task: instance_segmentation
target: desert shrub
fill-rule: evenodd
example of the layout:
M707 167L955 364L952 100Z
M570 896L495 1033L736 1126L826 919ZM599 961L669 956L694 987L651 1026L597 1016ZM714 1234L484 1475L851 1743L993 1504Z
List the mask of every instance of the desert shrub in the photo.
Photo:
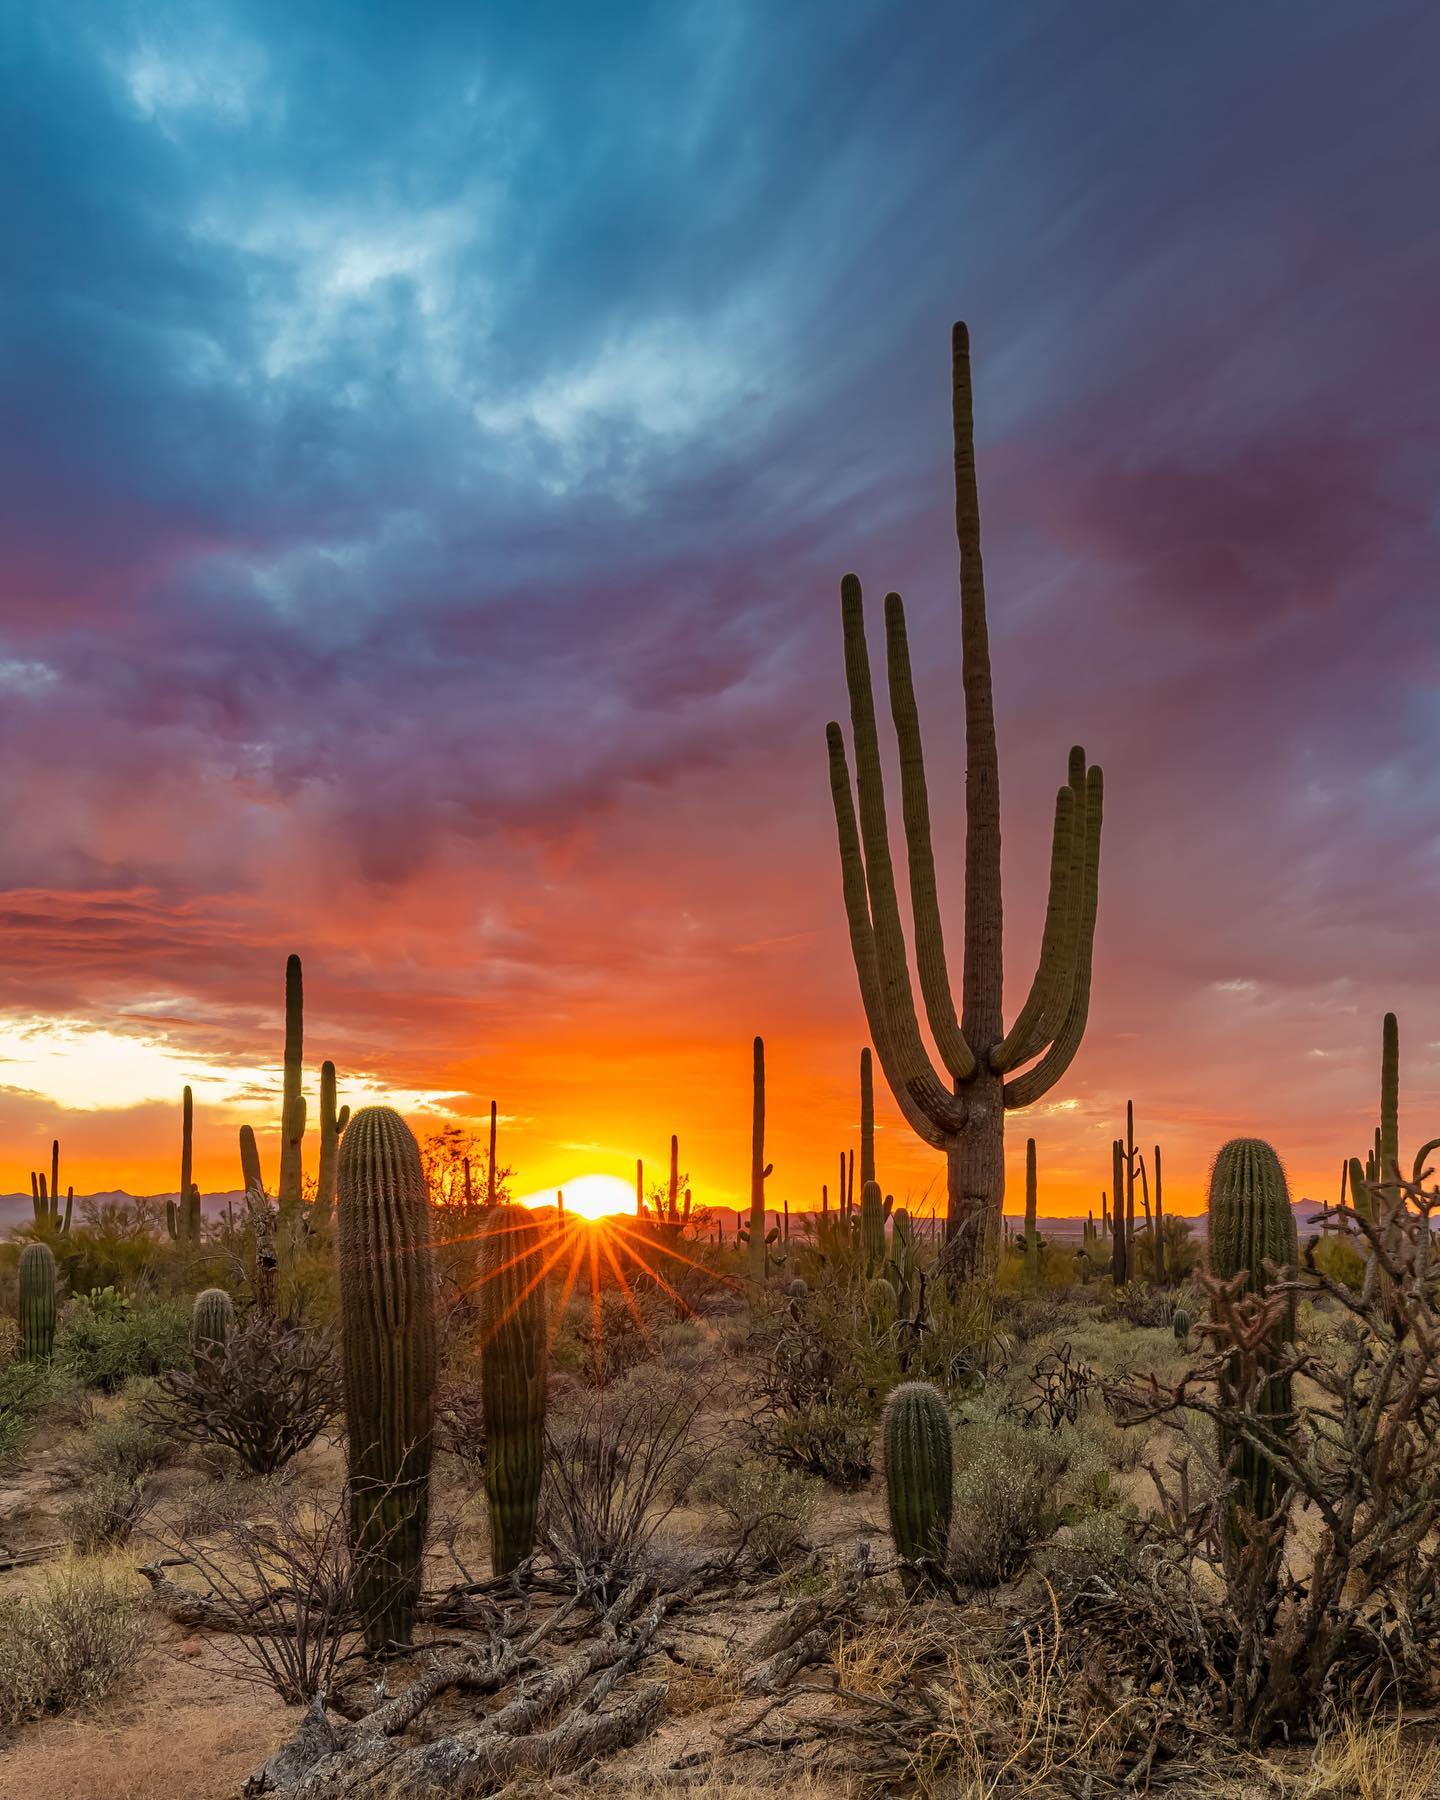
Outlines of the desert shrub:
M1367 1263L1351 1242L1341 1236L1325 1235L1318 1238L1306 1252L1311 1267L1322 1276L1358 1292L1363 1286Z
M606 1288L595 1298L587 1293L576 1295L568 1307L551 1352L555 1366L601 1388L624 1377L629 1371L655 1359L658 1332L673 1321L673 1306L658 1307L655 1291L632 1290L625 1295Z
M0 1371L19 1359L21 1344L20 1332L16 1319L8 1313L0 1314Z
M11 1728L27 1720L101 1698L113 1689L132 1666L143 1640L143 1613L129 1579L103 1566L71 1564L49 1573L39 1591L31 1596L0 1599L0 1727Z
M177 1533L186 1537L209 1538L240 1524L274 1516L277 1508L289 1502L289 1471L281 1470L270 1476L254 1476L232 1461L218 1474L190 1484L181 1495L175 1525Z
M158 1376L184 1365L189 1359L189 1311L180 1302L159 1300L133 1304L103 1292L75 1300L67 1309L56 1334L55 1361L80 1384L115 1393L131 1378Z
M141 1479L171 1460L172 1446L168 1435L144 1409L149 1395L143 1391L129 1396L120 1411L98 1421L85 1432L78 1449L76 1460L81 1466L100 1474L113 1474L125 1480Z
M872 1423L880 1401L901 1375L897 1333L876 1337L865 1314L861 1288L812 1290L776 1313L756 1335L757 1354L750 1376L750 1442L757 1453L846 1489L861 1485L872 1470Z
M52 1366L37 1362L15 1361L0 1367L0 1464L14 1456L22 1446L44 1411L57 1398L57 1389L63 1386Z
M128 1541L149 1510L150 1500L143 1477L129 1477L113 1471L102 1471L88 1481L61 1511L62 1526L71 1548L81 1555L92 1555L104 1549L122 1546Z
M257 1312L236 1327L224 1343L196 1356L192 1368L172 1370L161 1378L145 1410L157 1427L202 1444L221 1446L235 1453L250 1472L265 1476L280 1468L313 1442L337 1411L340 1398L339 1375L328 1339L298 1328L289 1327Z
M662 1371L637 1371L619 1383L576 1396L552 1411L546 1430L545 1484L542 1493L542 1525L558 1558L584 1583L610 1596L646 1565L653 1537L677 1504L672 1474L676 1460L700 1442L697 1419L712 1394L705 1385Z
M1017 1575L1031 1550L1054 1532L1067 1516L1062 1481L1075 1457L1076 1431L1072 1426L1052 1431L1023 1423L1011 1417L980 1412L957 1427L955 1446L956 1477L951 1538L950 1570L963 1585L989 1588Z
M459 1460L474 1472L482 1471L485 1465L486 1435L482 1384L479 1377L451 1370L442 1375L436 1400L435 1419L436 1446Z
M780 1571L806 1546L806 1535L815 1513L817 1501L816 1483L792 1469L778 1469L756 1458L716 1457L695 1484L695 1497L720 1513L726 1522L728 1540L738 1555L762 1571Z

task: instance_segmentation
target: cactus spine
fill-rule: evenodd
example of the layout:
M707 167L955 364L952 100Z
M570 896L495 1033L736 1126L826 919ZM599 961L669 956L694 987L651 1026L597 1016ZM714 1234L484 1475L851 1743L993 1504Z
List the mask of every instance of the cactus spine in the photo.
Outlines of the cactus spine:
M547 1372L547 1341L544 1235L540 1222L526 1208L504 1203L489 1211L480 1239L480 1295L482 1311L482 1383L486 1439L485 1480L490 1513L492 1567L495 1575L506 1575L531 1554L543 1468Z
M340 1137L349 1122L350 1110L348 1105L337 1109L337 1081L334 1061L327 1060L322 1063L320 1093L320 1148L314 1209L317 1220L323 1223L330 1219L335 1197Z
M19 1303L19 1321L22 1357L26 1360L49 1360L53 1353L56 1316L55 1284L56 1280L55 1259L48 1245L37 1242L27 1245L20 1255L18 1269Z
M935 1388L923 1381L896 1386L887 1400L882 1419L883 1462L890 1527L896 1551L909 1564L945 1564L951 1522L953 1477L953 1444L951 1423L944 1401Z
M765 1117L765 1067L763 1038L756 1036L753 1043L751 1181L751 1194L748 1251L750 1280L758 1286L764 1281L766 1272L766 1216L764 1184L772 1166L765 1164L764 1149Z
M1076 747L1056 802L1048 898L1037 975L1008 1033L1003 1025L999 778L981 547L968 331L957 323L952 337L952 388L965 721L966 860L961 1013L955 1013L937 895L924 760L902 601L892 593L885 604L890 703L899 741L902 806L920 988L943 1070L937 1070L922 1040L911 986L887 830L884 788L859 581L848 574L841 584L843 633L857 776L858 820L843 732L835 721L826 727L845 905L853 954L872 1043L897 1105L920 1138L947 1154L946 1262L951 1275L988 1275L1004 1204L1004 1111L1033 1105L1057 1084L1079 1047L1088 1015L1100 851L1102 776Z
M198 1294L193 1302L190 1336L191 1353L197 1355L223 1350L234 1324L234 1309L231 1297L224 1289L208 1288Z
M367 1107L355 1114L342 1138L337 1175L337 1217L344 1388L348 1440L351 1541L359 1568L356 1593L369 1649L409 1642L419 1595L429 1495L437 1353L433 1263L426 1189L418 1145L399 1114L386 1107Z
M1038 1185L1037 1176L1036 1141L1032 1136L1026 1143L1024 1280L1025 1287L1032 1290L1039 1285L1039 1238L1037 1222Z
M292 954L287 960L285 983L285 1023L280 1165L277 1199L281 1212L299 1207L302 1195L303 1175L302 1153L306 1121L306 1105L302 1091L303 1059L303 983L300 957Z
M1281 1270L1294 1269L1297 1259L1297 1236L1286 1180L1278 1155L1269 1144L1257 1139L1235 1139L1221 1147L1211 1174L1208 1219L1209 1257L1211 1274L1224 1282L1245 1273L1248 1293L1262 1295L1270 1285L1267 1260ZM1220 1441L1221 1465L1230 1467L1239 1482L1245 1508L1258 1520L1270 1516L1276 1496L1275 1473L1269 1460L1251 1445ZM1268 1372L1255 1399L1255 1412L1269 1419L1283 1418L1292 1411L1291 1376L1278 1370L1288 1348L1293 1347L1296 1323L1293 1303L1276 1326L1269 1352Z

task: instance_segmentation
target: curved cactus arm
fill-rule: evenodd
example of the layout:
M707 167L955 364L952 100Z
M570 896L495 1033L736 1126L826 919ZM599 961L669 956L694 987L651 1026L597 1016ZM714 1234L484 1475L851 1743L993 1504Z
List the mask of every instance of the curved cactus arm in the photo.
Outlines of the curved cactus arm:
M945 952L934 861L923 751L902 598L892 591L885 600L888 683L900 763L903 822L907 849L917 968L929 1026L944 1065L954 1080L963 1082L975 1074L976 1061L956 1016ZM860 658L865 654L858 582L854 594L854 625ZM848 674L851 624L847 607L846 620ZM857 763L862 742L856 724ZM876 784L879 788L879 763L876 749Z
M844 903L863 1004L875 1051L894 1097L912 1128L925 1142L942 1149L964 1127L966 1105L944 1087L924 1051L912 1003L893 1034L882 983L861 844L843 737L838 723L827 725L832 791L839 844Z
M1079 1047L1087 1023L1093 965L1094 935L1098 901L1098 879L1103 811L1103 776L1099 766L1092 766L1086 774L1086 849L1082 892L1080 899L1074 985L1066 1015L1042 1060L1004 1085L1004 1102L1007 1109L1031 1105L1047 1093L1067 1070Z
M1412 1178L1412 1184L1419 1187L1426 1171L1427 1160L1440 1146L1440 1138L1434 1138L1420 1147L1414 1160Z
M1039 1053L1050 1039L1046 1027L1064 1018L1073 986L1077 912L1075 904L1083 887L1084 828L1084 787L1082 769L1079 809L1076 802L1076 790L1067 784L1057 791L1053 832L1049 888L1039 963L1030 991L1008 1034L990 1055L992 1070L1003 1074ZM1072 876L1078 848L1079 868Z

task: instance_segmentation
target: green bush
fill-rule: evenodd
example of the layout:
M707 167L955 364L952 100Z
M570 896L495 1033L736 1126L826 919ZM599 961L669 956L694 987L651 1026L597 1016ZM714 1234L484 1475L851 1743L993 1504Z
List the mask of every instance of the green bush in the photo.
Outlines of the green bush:
M173 1446L152 1420L140 1410L148 1399L148 1383L136 1384L138 1391L127 1395L120 1410L94 1424L80 1439L76 1461L98 1475L114 1475L126 1480L141 1479L172 1460Z
M808 1530L816 1512L818 1485L793 1469L777 1469L755 1458L715 1458L696 1482L694 1497L719 1511L727 1523L727 1538L756 1567L769 1573L782 1571L806 1545Z
M1363 1286L1366 1267L1365 1260L1350 1242L1339 1236L1326 1234L1319 1239L1307 1253L1315 1269L1323 1275L1358 1292Z
M16 1454L43 1412L58 1396L67 1385L50 1364L16 1361L0 1367L0 1464Z
M1091 1419L1049 1430L991 1410L989 1401L958 1426L955 1441L956 1478L950 1561L951 1571L963 1585L990 1588L1017 1575L1031 1551L1059 1528L1108 1498L1103 1484L1096 1484L1097 1462L1082 1453Z
M189 1363L189 1308L179 1301L154 1301L142 1304L114 1304L105 1294L76 1300L68 1309L56 1335L55 1362L82 1385L114 1393L135 1377L153 1377Z
M71 1548L81 1555L92 1555L102 1550L125 1545L149 1509L149 1501L143 1477L128 1477L112 1471L98 1473L62 1510L62 1525Z
M27 1720L101 1698L112 1690L133 1666L143 1638L143 1612L130 1580L104 1567L72 1564L53 1571L35 1595L0 1600L0 1728L11 1728Z

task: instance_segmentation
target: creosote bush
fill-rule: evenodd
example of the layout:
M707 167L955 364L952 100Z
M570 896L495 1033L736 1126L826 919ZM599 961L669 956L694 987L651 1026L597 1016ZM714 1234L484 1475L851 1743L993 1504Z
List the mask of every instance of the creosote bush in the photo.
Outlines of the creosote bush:
M113 1471L102 1471L94 1476L62 1510L61 1519L66 1538L74 1552L86 1556L125 1545L150 1509L151 1502L143 1477L126 1475Z
M778 1468L756 1457L715 1456L694 1485L693 1498L717 1511L725 1522L727 1540L744 1562L764 1572L780 1572L806 1548L808 1531L816 1510L820 1484L793 1469Z
M102 1296L79 1298L68 1306L56 1334L55 1357L57 1364L81 1385L115 1393L134 1377L154 1377L185 1366L189 1360L189 1307L179 1302L155 1300L140 1304L121 1303Z
M131 1671L144 1637L144 1618L132 1576L100 1564L65 1564L48 1573L35 1594L0 1599L0 1728L10 1729L26 1721L104 1697Z

